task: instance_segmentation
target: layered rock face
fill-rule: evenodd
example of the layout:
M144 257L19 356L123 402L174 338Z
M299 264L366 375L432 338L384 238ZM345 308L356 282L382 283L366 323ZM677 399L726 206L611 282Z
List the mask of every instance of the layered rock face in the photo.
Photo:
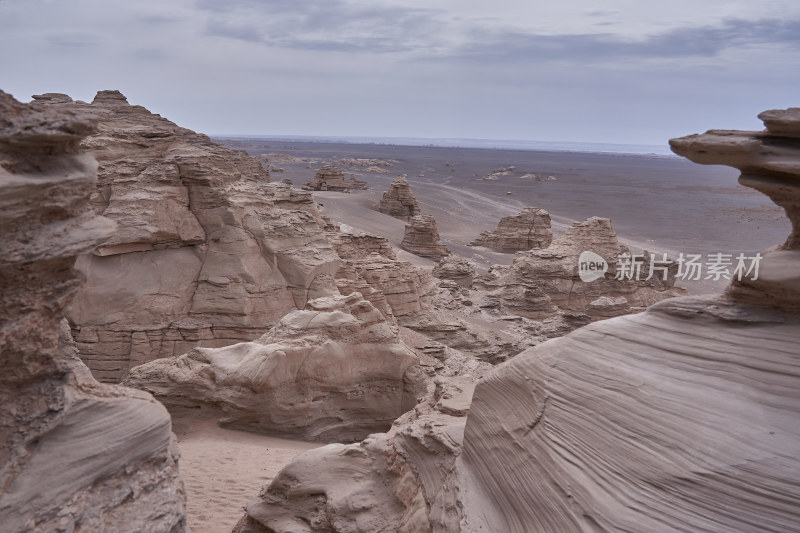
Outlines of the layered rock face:
M482 232L480 236L469 245L472 246L483 246L502 253L510 253L537 248L547 248L551 243L553 238L550 215L546 210L533 207L526 207L520 214L501 218L496 229L490 232Z
M446 256L450 253L447 247L440 239L435 219L432 215L417 215L412 217L406 226L404 236L400 246L402 248L417 255L434 259L440 259Z
M481 282L508 312L535 318L551 315L561 310L584 311L590 303L600 297L625 297L632 308L642 309L662 299L686 294L685 289L674 286L678 265L670 261L653 263L653 274L650 280L645 279L649 274L651 262L647 253L643 253L644 259L639 265L639 275L629 272L615 280L621 254L629 252L627 248L620 244L610 219L593 217L583 222L576 223L546 249L517 252L511 267L494 267L488 279ZM583 282L578 271L580 254L591 251L608 264L608 271L597 279Z
M312 180L303 186L303 190L324 191L349 192L356 189L365 189L369 188L369 183L358 180L352 174L350 180L347 180L343 171L335 166L328 165L319 169Z
M397 218L408 221L410 218L420 214L420 209L416 199L412 193L410 185L405 177L397 177L384 194L380 202L379 211Z
M57 111L38 103L22 105L0 90L0 328L0 403L0 529L9 533L36 531L110 531L179 532L185 529L185 497L177 466L178 453L172 441L169 413L147 393L97 383L77 356L66 322L62 322L64 310L82 284L82 276L73 267L77 255L87 253L114 233L114 223L94 215L88 199L95 189L97 163L79 148L80 140L93 131L93 118L79 112Z
M798 292L800 263L793 234L785 244L764 254L757 280L735 282L725 295L707 299L700 297L674 299L657 304L644 313L600 322L521 354L489 375L476 389L464 436L463 477L473 485L463 500L465 531L701 531L705 532L794 531L800 521L800 425L800 389ZM723 163L743 169L741 181L764 190L789 207L800 192L797 110L763 113L768 130L760 133L714 131L671 141L673 151L704 163Z
M451 254L441 259L439 263L434 268L432 272L434 276L440 279L452 281L462 287L471 287L476 273L475 266L465 259Z
M303 307L308 299L336 292L332 277L340 261L322 232L322 221L310 193L299 191L285 184L268 184L269 175L256 159L213 143L207 137L182 128L139 106L132 106L116 91L100 91L92 104L72 101L64 95L44 95L36 98L49 106L90 114L98 122L98 131L82 143L99 160L98 183L91 200L96 212L116 221L120 230L93 254L80 257L76 266L88 278L67 312L80 353L98 379L112 381L121 379L132 366L160 357L176 356L196 346L221 346L256 338L290 311Z
M357 292L347 296L326 297L309 301L305 309L290 313L260 339L223 348L196 348L183 356L156 360L132 369L125 383L151 392L169 407L202 408L221 417L220 423L236 428L321 441L350 441L360 439L373 432L386 430L410 405L404 399L404 378L407 370L418 361L416 357L399 339L397 328Z

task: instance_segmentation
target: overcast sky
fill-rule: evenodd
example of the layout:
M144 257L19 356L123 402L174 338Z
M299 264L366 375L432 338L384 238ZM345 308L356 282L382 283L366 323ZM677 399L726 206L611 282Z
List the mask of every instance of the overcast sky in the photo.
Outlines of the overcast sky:
M98 89L120 89L133 104L140 104L184 126L210 134L243 134L508 139L648 144L665 144L668 138L714 128L761 129L755 115L764 109L800 106L800 3L796 0L605 0L517 0L493 2L466 0L355 1L351 0L127 0L0 0L0 88L27 102L36 93L59 92L90 102Z

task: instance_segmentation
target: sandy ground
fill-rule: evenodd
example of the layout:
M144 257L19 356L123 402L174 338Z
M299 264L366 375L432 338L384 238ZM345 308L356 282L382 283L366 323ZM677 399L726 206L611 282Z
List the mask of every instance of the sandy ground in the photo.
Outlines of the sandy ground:
M242 508L247 503L255 499L263 485L268 484L281 468L301 452L321 446L320 444L289 440L220 428L213 420L176 423L176 432L181 453L180 469L187 493L189 525L193 533L229 533L243 514Z

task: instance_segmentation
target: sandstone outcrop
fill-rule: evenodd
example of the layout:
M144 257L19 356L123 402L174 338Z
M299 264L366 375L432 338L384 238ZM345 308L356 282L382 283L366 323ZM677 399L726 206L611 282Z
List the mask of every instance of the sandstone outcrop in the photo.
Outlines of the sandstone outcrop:
M420 256L438 260L446 256L450 253L448 248L440 239L435 219L432 215L416 215L406 224L404 236L400 246L403 249Z
M352 190L363 190L369 188L369 184L363 181L357 180L353 174L350 179L346 179L344 172L335 166L328 165L319 169L312 180L303 186L303 190L320 191L349 192Z
M800 428L793 422L800 412L800 366L797 362L800 322L797 287L800 261L792 236L784 245L765 252L757 279L735 280L725 295L710 298L690 297L663 301L641 314L599 322L522 354L492 373L476 389L464 438L463 472L474 486L462 501L471 530L636 531L786 531L795 529L800 517L800 454ZM742 169L741 183L759 188L785 206L800 192L800 150L782 126L798 113L791 110L762 115L769 130L761 133L715 132L670 141L674 151L703 163L726 163ZM497 467L514 460L514 473ZM768 117L782 123L773 132ZM531 398L526 403L510 400L519 397Z
M110 531L179 532L185 530L185 497L177 466L178 453L172 439L170 416L148 393L97 383L78 357L63 315L65 307L80 287L83 278L73 267L77 255L89 252L114 233L114 223L94 214L88 200L95 190L97 163L79 148L80 140L94 131L92 116L67 110L55 110L38 103L22 105L0 90L0 316L0 403L0 529L9 533L36 531Z
M713 532L794 531L800 521L800 427L795 423L800 411L800 307L800 261L794 232L787 242L764 253L758 275L738 280L721 296L673 298L656 304L643 313L602 320L524 352L485 375L475 388L462 437L451 438L452 451L439 453L439 468L432 469L426 454L403 453L401 429L416 427L399 421L387 436L377 435L350 449L327 447L297 458L246 510L240 531L287 530L311 531L556 532L673 531ZM769 130L760 133L716 132L671 141L674 151L706 163L726 163L743 169L742 181L764 189L787 206L800 190L797 112L790 110L762 115ZM438 430L435 422L423 430L419 443ZM592 301L592 307L608 308L622 301ZM362 474L346 479L342 472Z
M441 259L433 269L433 276L440 279L452 281L462 287L471 287L476 273L475 266L462 257L451 254Z
M117 222L119 231L93 254L80 257L76 266L87 278L87 284L79 291L67 313L81 356L99 380L119 381L131 367L157 358L179 355L196 346L222 346L257 338L289 311L303 308L308 299L337 292L332 278L340 261L322 232L323 223L311 194L280 183L273 184L258 160L211 142L207 137L183 128L139 106L133 106L117 91L100 91L92 104L75 102L63 95L41 95L36 100L53 108L72 110L93 116L99 129L81 144L99 160L97 188L91 199L96 212Z
M404 379L407 370L418 361L413 352L400 341L397 328L357 292L346 296L326 297L309 301L305 309L289 313L271 330L258 340L221 348L196 348L180 357L159 359L132 369L125 383L151 392L169 407L200 409L221 417L220 423L231 427L310 440L349 441L360 439L373 432L386 430L396 418L416 403L416 397L406 398Z
M497 228L490 232L482 232L478 238L469 244L472 246L483 246L498 252L509 253L537 248L547 248L551 243L553 238L550 215L546 210L533 207L527 207L517 215L504 217L500 221Z
M609 219L593 217L583 222L576 223L546 248L517 252L511 267L494 266L487 279L481 279L481 285L492 293L504 311L537 319L549 316L561 310L584 311L591 302L602 296L613 297L625 296L631 308L641 310L662 299L686 294L686 290L674 285L678 266L674 261L657 257L652 261L647 252L640 254L641 262L631 255L630 265L638 264L638 271L631 267L617 276L619 266L629 250L620 243ZM608 264L608 271L597 279L583 282L578 271L580 254L589 251ZM653 267L652 277L646 279L650 274L651 263Z
M416 199L406 178L401 176L394 180L387 191L383 195L379 205L379 211L399 219L407 221L412 217L420 214L420 209Z

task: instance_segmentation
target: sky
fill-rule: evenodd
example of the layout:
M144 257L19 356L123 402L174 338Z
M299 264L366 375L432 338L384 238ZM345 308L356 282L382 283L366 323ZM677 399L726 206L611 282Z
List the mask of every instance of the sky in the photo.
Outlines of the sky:
M800 106L800 3L796 0L605 0L514 0L489 2L468 0L228 0L0 0L0 88L25 102L34 94L57 91L89 102L100 89L119 89L132 104L139 104L184 126L211 135L288 135L498 139L665 145L669 138L714 129L762 129L756 116L761 110Z

